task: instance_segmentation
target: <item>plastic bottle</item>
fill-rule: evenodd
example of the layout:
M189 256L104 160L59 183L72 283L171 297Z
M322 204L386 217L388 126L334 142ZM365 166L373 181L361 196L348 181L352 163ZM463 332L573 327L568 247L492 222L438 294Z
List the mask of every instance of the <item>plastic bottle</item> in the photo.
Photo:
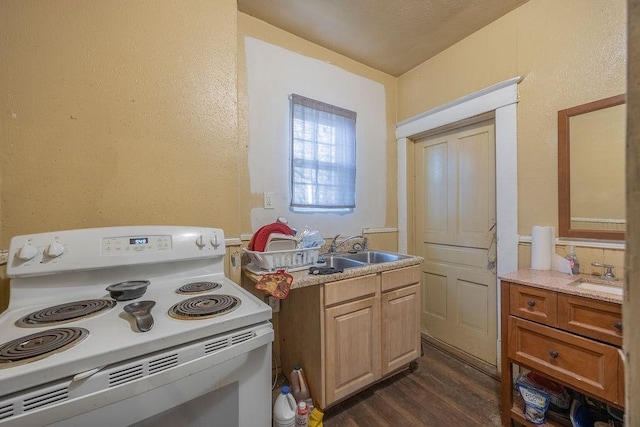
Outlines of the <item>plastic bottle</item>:
M295 427L297 409L295 400L293 396L290 392L289 386L283 386L281 389L281 393L276 399L273 410L273 427Z
M298 365L296 365L290 375L291 391L297 403L310 398L310 393L307 387L306 382L302 368Z
M579 274L579 263L577 257L575 253L575 247L573 246L568 246L568 251L566 257L570 264L572 274Z
M309 427L323 427L323 423L322 419L324 414L317 408L315 408L310 412L309 417Z
M298 403L297 410L295 417L295 427L308 427L309 416L308 409L306 402L302 401Z

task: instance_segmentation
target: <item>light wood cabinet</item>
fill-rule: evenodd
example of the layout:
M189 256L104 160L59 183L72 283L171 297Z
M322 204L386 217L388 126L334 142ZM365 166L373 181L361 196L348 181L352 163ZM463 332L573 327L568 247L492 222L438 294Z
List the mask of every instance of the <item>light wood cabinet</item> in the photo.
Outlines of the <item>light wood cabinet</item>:
M326 398L327 402L332 402L343 398L365 387L380 378L381 373L380 364L380 312L379 295L361 299L325 309Z
M536 371L553 380L620 408L624 404L623 375L623 366L618 350L622 343L621 324L621 305L503 281L501 286L502 294L502 424L508 426L514 420L525 425L531 425L523 417L520 403L514 403L512 384L514 365ZM555 425L549 421L547 425Z
M286 299L282 301L279 322L283 373L288 374L297 363L303 367L312 396L321 410L332 405L405 367L420 356L420 332L419 327L420 303L419 294L420 271L417 265L369 275L291 290Z
M381 360L383 376L406 365L420 357L420 284L410 286L383 293L381 299L382 321L382 349Z

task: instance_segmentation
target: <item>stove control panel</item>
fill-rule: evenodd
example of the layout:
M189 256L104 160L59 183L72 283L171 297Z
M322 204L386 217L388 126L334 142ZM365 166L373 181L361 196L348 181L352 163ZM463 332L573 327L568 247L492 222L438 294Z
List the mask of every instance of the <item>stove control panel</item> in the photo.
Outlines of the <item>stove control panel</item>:
M223 230L215 228L171 226L127 226L72 230L12 237L7 263L7 275L11 277L34 276L72 271L109 268L120 266L161 263L169 261L221 258L226 254Z
M172 235L141 235L133 237L117 237L102 239L102 255L109 256L128 254L150 253L151 252L170 251L172 248Z

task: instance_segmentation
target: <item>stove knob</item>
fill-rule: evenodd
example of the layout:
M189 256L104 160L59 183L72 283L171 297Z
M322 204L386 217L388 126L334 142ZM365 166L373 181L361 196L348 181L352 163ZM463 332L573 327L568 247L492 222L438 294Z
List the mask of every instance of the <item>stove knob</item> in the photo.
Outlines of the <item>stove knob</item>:
M65 249L65 248L61 243L57 242L53 242L48 246L46 254L50 257L54 258L58 257L64 253Z
M200 235L196 240L196 244L199 248L203 248L206 244L205 239L203 235Z
M30 244L28 243L23 246L20 249L17 254L18 259L23 260L21 261L26 261L30 260L36 256L37 252L37 248Z
M214 248L218 248L216 247L220 246L220 242L219 242L217 234L214 234L214 236L211 242Z

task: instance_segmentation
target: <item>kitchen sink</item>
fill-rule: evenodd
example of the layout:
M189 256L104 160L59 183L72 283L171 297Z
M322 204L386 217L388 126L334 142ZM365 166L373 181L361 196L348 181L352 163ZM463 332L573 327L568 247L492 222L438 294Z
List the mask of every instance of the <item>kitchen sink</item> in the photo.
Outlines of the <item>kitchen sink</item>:
M358 261L363 262L367 264L375 264L387 262L391 262L409 258L409 256L401 254L381 251L366 251L362 252L341 254L342 256L349 259Z
M347 258L341 256L331 255L325 255L324 260L326 264L326 267L332 267L339 270L344 269L367 266L367 264L363 262Z
M397 261L399 260L411 258L407 255L381 251L363 251L365 252L326 254L322 256L327 267L332 267L338 269L346 269L366 266L366 265Z

